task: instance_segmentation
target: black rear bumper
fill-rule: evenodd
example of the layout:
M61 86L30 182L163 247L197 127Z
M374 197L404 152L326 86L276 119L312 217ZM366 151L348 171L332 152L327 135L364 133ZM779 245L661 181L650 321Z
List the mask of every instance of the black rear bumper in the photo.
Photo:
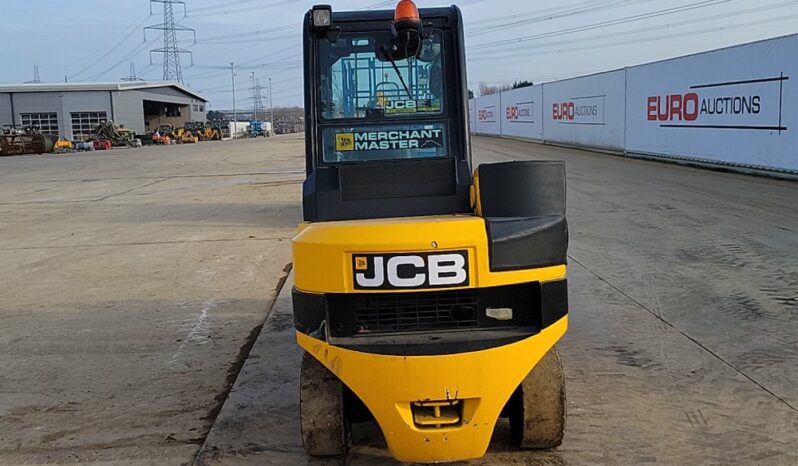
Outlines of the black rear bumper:
M530 283L490 288L399 293L310 294L293 289L295 327L300 332L344 348L370 353L394 355L420 355L451 354L483 350L516 342L537 334L566 315L568 306L567 280L546 283ZM513 309L510 318L507 309Z

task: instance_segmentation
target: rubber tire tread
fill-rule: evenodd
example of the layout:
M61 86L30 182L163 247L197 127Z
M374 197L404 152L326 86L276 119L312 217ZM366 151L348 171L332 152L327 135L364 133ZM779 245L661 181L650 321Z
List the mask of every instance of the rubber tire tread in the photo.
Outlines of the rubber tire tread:
M509 414L512 440L517 447L528 449L542 449L553 448L561 445L564 436L566 417L565 404L566 400L564 374L560 358L555 346L550 350L527 376L519 386L510 401L510 410Z

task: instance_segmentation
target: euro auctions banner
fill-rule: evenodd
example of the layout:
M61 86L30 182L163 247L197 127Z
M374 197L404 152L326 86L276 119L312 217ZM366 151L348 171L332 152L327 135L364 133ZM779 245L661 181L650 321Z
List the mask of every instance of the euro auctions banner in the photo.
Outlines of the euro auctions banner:
M543 84L543 133L546 141L603 149L623 150L625 126L625 70L615 71Z
M777 169L798 170L798 52L798 34L627 69L627 148L629 152L692 158Z
M476 128L474 131L479 134L501 135L500 93L490 95L483 96L476 99Z
M501 131L503 135L543 140L542 112L543 99L542 86L531 86L501 93L500 104Z

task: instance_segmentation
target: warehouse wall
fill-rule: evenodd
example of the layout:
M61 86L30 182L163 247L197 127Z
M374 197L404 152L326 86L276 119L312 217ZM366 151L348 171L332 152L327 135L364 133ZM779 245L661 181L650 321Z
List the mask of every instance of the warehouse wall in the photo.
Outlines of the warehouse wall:
M165 118L163 122L181 126L187 121L206 121L206 103L176 89L166 87L140 90L106 91L28 92L14 92L14 116L11 112L10 93L0 93L0 125L22 124L20 114L27 113L57 113L59 134L69 139L73 139L71 112L106 112L108 118L138 133L144 133L146 129L143 112L144 100L173 103L182 106L180 117Z
M150 94L149 100L163 101L167 102L178 103L189 106L188 115L180 115L185 118L181 125L186 121L200 121L205 122L208 109L206 108L207 104L203 101L189 96L174 88L168 87L162 88L154 88L141 91L144 94Z
M11 124L12 118L16 125L21 125L21 114L30 113L57 113L59 134L68 139L73 139L71 112L105 112L111 118L111 97L108 91L82 91L80 92L42 92L14 93L14 113L13 118L9 116L0 116L0 124ZM10 98L7 113L4 105L0 105L0 115L10 115ZM0 96L0 103L5 102Z
M0 93L0 127L7 125L12 125L14 121L11 106L11 94L7 93Z
M134 131L138 134L145 134L145 127L143 109L143 92L132 90L126 91L113 91L114 107L114 113L113 118L116 123Z
M199 107L206 107L207 103L189 96L175 89L169 88L154 88L143 90L129 90L114 92L115 121L120 124L141 134L147 132L143 111L144 100L169 103L181 105L181 115L177 117L163 117L159 119L159 124L170 124L174 126L181 126L187 121L206 121L207 107L202 112ZM154 126L148 130L154 130Z
M68 137L71 135L71 130L64 120L62 102L62 94L57 92L46 92L42 93L14 93L14 100L15 112L14 119L16 125L21 125L21 114L32 113L56 113L58 118L58 124L59 134Z
M798 172L798 81L798 34L797 34L615 71L550 83L537 87L541 91L543 125L510 123L509 117L530 112L519 107L523 102L532 102L531 119L535 120L535 91L522 89L473 99L477 119L473 133L520 137L556 143L664 158L676 158L773 170ZM497 109L506 115L496 115Z
M59 94L61 105L59 115L59 124L61 135L68 139L73 139L74 135L72 129L72 113L79 112L105 112L111 119L111 96L109 92L105 91L84 91L80 92L65 92ZM16 112L21 113L18 106Z
M72 118L71 113L76 112L105 112L108 118L112 120L111 97L110 91L86 91L84 92L65 92L61 94L61 115L59 119L59 125L61 129L61 134L68 139L73 139L74 135L72 129Z

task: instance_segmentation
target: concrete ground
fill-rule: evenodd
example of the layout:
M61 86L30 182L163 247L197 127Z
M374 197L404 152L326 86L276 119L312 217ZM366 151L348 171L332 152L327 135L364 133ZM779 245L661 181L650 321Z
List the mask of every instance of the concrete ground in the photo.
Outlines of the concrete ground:
M0 464L39 463L180 464L246 464L393 464L377 431L366 424L355 433L355 448L347 458L315 461L302 453L297 413L299 351L293 342L288 281L273 307L272 300L290 258L288 241L300 216L299 190L303 145L298 137L51 157L0 159L0 324ZM569 185L571 329L559 346L567 376L568 425L564 446L552 452L522 452L508 446L506 424L499 424L489 455L475 464L798 464L798 371L795 364L798 345L798 184L503 140L475 138L475 160L562 159L567 163Z
M798 339L798 243L797 184L506 140L475 138L475 157L478 162L532 159L565 159L569 178L569 216L572 238L569 273L571 329L559 346L567 377L568 423L564 445L550 452L524 452L510 447L507 422L498 424L489 454L473 465L646 464L798 464L798 371L795 364ZM202 465L308 464L393 465L375 425L360 426L354 433L354 447L348 457L322 460L308 458L302 451L297 413L299 355L292 336L290 295L285 287L197 460Z
M59 463L180 464L192 461L266 316L290 262L290 239L300 218L298 202L303 175L299 136L279 138L52 156L0 158L0 404L0 464Z

